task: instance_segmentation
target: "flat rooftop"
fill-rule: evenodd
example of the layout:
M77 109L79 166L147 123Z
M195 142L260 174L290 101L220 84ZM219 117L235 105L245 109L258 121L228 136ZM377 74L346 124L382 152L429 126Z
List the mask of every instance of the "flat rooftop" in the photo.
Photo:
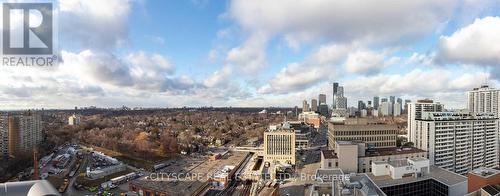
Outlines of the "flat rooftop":
M404 154L408 154L417 153L426 152L426 151L416 148L412 147L406 148L392 147L389 147L385 148L376 148L369 150L366 151L365 157L382 156L393 155Z
M375 176L371 173L366 173L376 185L380 187L389 187L397 185L411 183L431 179L438 181L448 186L452 186L461 183L468 182L466 177L446 170L435 166L430 166L430 172L423 176L416 178L412 176L406 177L399 179L392 179L390 175L379 176Z
M148 189L163 192L167 194L168 195L189 195L192 193L201 186L204 182L192 180L193 181L185 180L142 180L132 181L131 184Z
M500 173L500 171L494 168L488 168L480 167L482 168L478 168L473 170L468 174L472 174L486 178L488 178L492 176L496 175Z
M394 167L399 167L408 166L408 161L405 159L399 159L397 160L392 160L388 162L388 164Z
M339 179L343 174L343 173L341 169L336 168L334 169L320 169L316 170L316 178L318 181L326 183L326 182L330 183L334 181L332 180Z

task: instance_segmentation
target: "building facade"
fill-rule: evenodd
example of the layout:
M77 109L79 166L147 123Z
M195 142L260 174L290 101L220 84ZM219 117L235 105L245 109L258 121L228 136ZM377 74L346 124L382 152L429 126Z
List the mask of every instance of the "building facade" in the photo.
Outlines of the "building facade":
M329 149L334 149L335 141L355 141L353 140L364 142L370 147L376 148L391 147L396 147L396 141L399 130L396 124L385 124L375 121L368 119L348 119L338 122L329 122L328 129L328 141Z
M423 112L420 119L415 121L415 134L410 140L418 148L425 150L429 152L429 159L433 165L461 174L465 174L468 172L477 168L484 167L488 168L497 167L499 162L498 159L498 118L492 114L472 115L468 113L450 112Z
M467 92L468 100L468 107L469 111L475 114L488 113L495 114L498 118L499 114L499 108L500 98L499 94L500 90L492 88L487 85L484 85L480 87Z
M321 157L320 168L327 169L338 168L349 173L361 173L372 172L371 166L373 162L382 161L386 161L410 158L427 158L427 152L423 150L415 148L400 148L396 147L378 148L375 149L366 147L366 143L351 141L337 141L334 150L323 150L321 153Z
M264 132L264 163L269 164L286 164L295 165L296 155L295 142L296 144L295 137L295 131L292 129L284 127L280 125L276 125L274 126L270 126L269 129Z
M21 152L31 151L35 147L40 144L43 140L41 115L37 112L31 111L25 111L27 112L11 113L4 113L0 114L0 140L2 141L0 145L0 156L4 157L9 156L16 156L17 153L23 153Z
M318 110L318 103L316 99L312 99L311 102L311 111L317 112Z
M408 103L407 129L408 141L414 141L416 128L416 120L418 120L422 119L422 113L425 112L440 112L444 111L444 109L443 105L438 102L434 103L433 100L426 99L424 100L419 100L415 103Z

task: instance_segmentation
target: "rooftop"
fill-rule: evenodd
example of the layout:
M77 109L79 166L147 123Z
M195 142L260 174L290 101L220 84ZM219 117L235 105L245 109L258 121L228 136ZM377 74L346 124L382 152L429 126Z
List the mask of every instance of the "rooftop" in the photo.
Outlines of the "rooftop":
M486 178L488 178L495 175L499 174L500 172L499 170L492 168L488 168L480 167L482 168L478 168L473 170L468 174L472 174Z
M411 183L431 179L438 181L448 186L452 186L461 183L467 182L467 178L463 176L446 170L435 166L430 166L430 170L429 174L418 177L417 178L413 176L404 177L400 179L392 179L390 175L380 176L375 176L371 173L366 173L373 181L376 184L380 187L388 187L397 185Z
M408 166L408 161L405 159L400 159L396 160L392 160L387 163L393 167L401 167Z
M151 180L139 179L141 180L136 180L131 182L131 184L137 186L165 193L168 195L189 195L192 193L201 186L204 182L199 181L195 180L186 180L188 179L180 180L176 180L172 179L166 180ZM196 179L195 177L192 178Z
M416 153L427 152L425 151L417 148L411 147L406 148L392 147L389 147L385 148L377 148L371 149L366 151L366 157L381 156L393 155L404 154L409 154Z
M330 183L335 179L337 179L343 175L343 173L341 169L335 168L333 169L320 169L316 170L316 177L317 181L322 182L326 182Z
M338 157L334 150L322 150L322 153L326 160L327 159L333 159L338 158Z

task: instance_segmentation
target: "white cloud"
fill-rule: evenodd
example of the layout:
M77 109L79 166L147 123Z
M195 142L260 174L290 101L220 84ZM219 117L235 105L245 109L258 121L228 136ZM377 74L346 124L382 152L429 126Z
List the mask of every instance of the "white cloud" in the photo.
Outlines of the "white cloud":
M500 43L500 17L486 17L481 19L477 19L471 24L458 30L450 36L442 36L440 40L438 52L435 60L440 63L457 63L492 66L500 66L500 45L496 43Z
M265 51L267 39L265 35L259 34L254 34L243 43L243 45L238 47L233 48L227 53L226 60L228 64L238 67L242 72L247 74L256 72L260 71L266 64L266 51Z
M286 39L294 45L298 42L314 40L325 37L331 41L351 41L356 40L398 43L405 38L415 38L434 31L435 27L449 18L456 6L456 1L451 0L439 1L426 0L418 1L400 1L396 2L389 0L378 1L374 0L355 0L343 1L317 0L313 1L305 0L297 0L292 3L286 0L260 1L233 0L230 4L228 15L239 23L245 29L251 32L265 32L271 34L284 34Z
M216 71L211 75L203 81L204 86L209 87L214 87L226 85L230 79L232 72L233 72L231 67L229 66L225 66L218 70Z
M349 73L355 73L368 74L368 75L372 74L376 74L380 72L384 68L386 64L384 63L385 58L384 54L380 53L376 53L372 51L366 50L358 50L349 54L346 61L344 65L345 70Z
M98 0L59 0L60 13L59 15L61 30L59 31L63 33L59 34L63 40L69 42L76 42L84 48L101 49L112 49L117 46L124 45L128 40L128 18L131 8L131 1L127 0L108 0L104 1Z
M322 47L304 61L302 62L297 62L289 64L285 67L271 79L269 80L267 84L260 88L257 92L266 94L270 93L274 94L287 93L303 90L316 84L322 81L327 80L333 77L337 74L335 67L335 65L344 59L349 47L342 45L331 45Z
M476 78L486 78L488 74L481 72L475 72L469 73L465 72L455 73L451 70L438 68L426 70L416 69L404 74L380 74L372 76L362 76L344 81L347 96L353 101L371 99L371 96L379 95L380 96L388 96L392 95L415 99L428 98L432 98L438 101L448 103L454 107L465 106L466 97L465 92L481 84Z

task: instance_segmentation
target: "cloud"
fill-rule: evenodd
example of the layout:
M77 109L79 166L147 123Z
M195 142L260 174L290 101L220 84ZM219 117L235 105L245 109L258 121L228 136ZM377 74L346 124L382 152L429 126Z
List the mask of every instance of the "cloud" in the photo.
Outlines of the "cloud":
M380 72L386 65L384 61L385 57L383 53L376 53L372 51L366 50L358 50L349 54L345 63L344 67L348 73L358 73L370 75L371 74L376 74Z
M500 43L500 17L486 17L481 19L477 19L471 24L458 30L450 36L442 36L440 39L438 51L435 61L439 63L451 63L468 64L490 66L500 66L500 45L495 43Z
M203 81L204 86L209 87L218 87L226 85L230 79L231 76L233 71L232 72L232 68L229 66L225 66L218 70L216 71L211 75Z
M339 1L319 0L315 1L299 0L292 3L286 0L266 1L258 1L232 0L223 16L235 21L240 28L245 40L243 44L230 50L227 55L227 63L247 74L254 74L266 66L266 50L268 42L275 37L282 38L292 49L298 49L302 43L316 43L316 41L334 43L345 45L360 45L364 47L373 44L404 45L435 31L435 29L450 19L456 6L456 1L451 0L439 1L426 0L422 1L400 1L396 2L388 0L378 1L373 0L367 1L358 0L350 1ZM351 57L351 62L362 60L369 57L359 65L350 64L345 66L349 72L358 72L369 73L369 70L379 70L372 60L380 61L380 57L364 53Z
M84 48L89 48L103 50L108 50L113 49L117 46L124 45L128 40L128 17L131 11L132 1L128 0L108 0L104 1L98 0L61 0L59 3L60 12L59 12L61 39L70 43L75 42Z
M289 64L273 77L269 80L267 84L257 90L259 93L268 94L277 94L288 93L306 89L322 81L327 80L337 75L335 65L344 60L349 48L348 46L340 45L329 45L319 48L317 51L302 62L297 62Z
M228 64L238 67L242 72L247 74L256 72L261 71L266 64L266 54L265 47L266 49L267 40L266 36L261 34L254 34L244 42L242 46L233 48L227 53L226 60Z
M437 68L428 70L416 69L404 74L381 74L370 76L361 76L350 80L344 81L347 96L353 100L366 99L376 95L383 96L389 96L391 95L417 99L426 98L432 98L443 101L444 100L452 102L458 100L452 104L460 103L460 101L466 102L464 92L480 85L476 78L486 78L489 74L482 72L475 72L469 73L466 71L458 73L445 69ZM455 95L455 97L447 96L446 99L440 96L444 94L449 95Z
M366 1L362 0L339 1L319 0L314 1L300 0L291 3L285 0L263 1L232 0L227 15L238 22L245 30L252 32L262 31L272 35L283 34L288 42L301 42L315 40L319 38L325 38L331 41L350 42L354 40L374 41L388 43L401 43L402 39L419 37L433 31L436 26L445 21L451 16L456 6L456 1L449 0L441 1L424 0L420 1L400 1L396 2L388 0L379 1L373 0Z
M172 76L174 69L168 60L159 54L147 54L142 51L131 53L122 59L108 53L101 53L90 50L86 50L78 53L63 52L64 66L73 66L78 70L82 79L89 83L104 86L111 88L120 88L127 87L129 90L155 92L162 92L177 93L174 91L181 91L188 90L195 86L194 82L186 77L178 78Z

